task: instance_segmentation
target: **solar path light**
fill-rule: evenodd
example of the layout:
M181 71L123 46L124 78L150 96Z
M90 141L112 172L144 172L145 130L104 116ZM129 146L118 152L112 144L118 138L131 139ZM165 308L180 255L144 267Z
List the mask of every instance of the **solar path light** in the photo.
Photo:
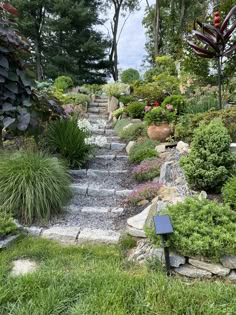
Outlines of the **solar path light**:
M154 223L156 235L160 235L162 239L162 244L164 249L165 261L167 273L167 275L170 275L170 264L169 249L167 245L168 235L174 233L172 224L168 215L160 215L158 216L154 216Z

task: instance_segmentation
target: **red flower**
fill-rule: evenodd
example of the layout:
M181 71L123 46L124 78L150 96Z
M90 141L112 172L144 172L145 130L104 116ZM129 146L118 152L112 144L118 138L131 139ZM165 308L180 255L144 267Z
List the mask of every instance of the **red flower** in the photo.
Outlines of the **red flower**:
M160 104L156 101L152 104L156 107L160 106Z

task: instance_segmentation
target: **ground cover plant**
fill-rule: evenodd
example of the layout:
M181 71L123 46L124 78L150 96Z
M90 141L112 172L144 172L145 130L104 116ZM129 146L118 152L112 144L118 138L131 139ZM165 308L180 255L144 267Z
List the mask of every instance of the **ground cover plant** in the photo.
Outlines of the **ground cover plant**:
M156 150L155 149L159 142L149 139L143 138L145 139L142 139L133 146L130 151L129 156L129 161L136 164L140 163L144 160L149 158L158 157L158 154Z
M27 238L19 242L8 250L1 253L0 258L0 314L5 315L9 314L14 315L30 314L45 315L53 314L58 315L128 315L154 315L173 314L180 315L187 314L210 315L214 314L221 315L225 314L232 315L236 312L235 286L222 282L202 281L186 282L174 277L170 278L156 268L153 270L144 265L133 265L124 261L119 248L112 246L105 246L63 247L47 240L32 238ZM9 272L12 261L20 257L31 258L39 262L39 270L29 275L21 277L10 277Z
M131 124L125 128L121 129L121 131L117 134L121 137L120 138L126 141L130 141L137 140L138 138L147 136L147 128L144 123L133 123Z
M206 199L200 200L197 198L186 198L185 202L170 206L161 214L169 214L174 228L174 233L170 236L169 243L172 249L183 255L190 256L202 256L210 258L217 261L224 255L236 255L236 213L227 206L222 205L216 202L207 200ZM152 232L151 237L154 243L160 244L160 239Z
M187 180L190 186L196 189L210 191L219 191L222 186L233 173L234 169L234 164L236 160L230 149L231 139L227 130L224 126L221 120L215 119L209 125L202 124L195 132L191 146L191 150L188 156L182 157L180 163L184 171Z
M222 189L222 194L224 202L228 204L235 210L236 210L236 176L230 178L225 184Z
M12 214L22 223L30 224L35 221L46 221L52 216L60 212L62 208L71 197L70 182L70 178L63 162L54 157L38 152L23 151L12 154L2 154L0 161L0 202L1 206L7 213Z
M159 176L161 163L160 159L155 158L151 158L145 160L138 165L134 167L132 171L132 175L135 179L136 180L140 182L149 181L153 179L158 176Z
M89 136L87 132L79 128L75 119L64 119L56 121L50 123L46 135L46 141L51 152L57 153L68 162L68 165L72 167L81 167L88 159L92 149L92 146L86 143L86 139Z
M129 194L124 203L129 206L137 206L140 201L146 200L150 201L158 195L158 192L161 186L162 185L158 182L148 182L146 183L138 185L130 194Z
M13 220L12 216L4 211L3 209L0 209L0 240L6 236L10 234L14 234L17 230L18 229L16 225Z

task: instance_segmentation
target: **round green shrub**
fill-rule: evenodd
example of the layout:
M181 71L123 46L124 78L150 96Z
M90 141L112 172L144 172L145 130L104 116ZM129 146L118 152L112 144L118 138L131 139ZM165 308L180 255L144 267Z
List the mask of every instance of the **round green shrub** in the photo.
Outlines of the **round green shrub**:
M158 142L153 140L148 139L140 142L134 145L131 149L129 155L129 161L136 164L140 163L144 160L149 158L158 157L158 154L155 148L157 146Z
M236 209L236 176L235 176L231 178L225 183L225 184L222 189L222 193L223 197L225 203L229 204L235 211Z
M236 213L227 206L220 205L216 202L207 200L200 200L197 198L186 198L184 202L169 207L161 214L167 214L170 216L174 230L174 232L169 239L169 244L172 249L185 256L202 256L211 258L218 260L224 255L236 255ZM154 230L147 232L156 245L160 243L160 238L156 236Z
M134 102L130 104L129 104L127 108L128 113L131 118L143 119L143 118L145 114L145 104L143 103L138 102Z
M126 84L131 84L135 81L138 81L140 79L140 75L138 70L131 68L124 70L121 74L121 81Z
M161 105L164 109L165 108L167 107L165 106L169 104L173 106L177 113L177 114L181 114L186 110L187 104L187 103L184 97L180 95L172 95L165 98Z
M231 140L227 130L224 126L221 120L216 119L207 125L203 124L195 131L191 147L190 155L182 157L180 162L185 174L187 180L191 187L201 190L212 191L219 191L222 186L233 173L233 167L235 162L235 158L231 152L230 148Z
M124 104L124 106L126 106L130 103L134 102L135 101L135 97L131 95L126 95L128 96L123 95L119 97L119 102L120 102Z
M126 141L132 141L136 140L140 137L144 137L147 136L147 129L144 123L135 123L133 124L129 124L131 125L126 128L124 128L117 134L121 137L120 138Z
M59 76L55 81L54 85L56 88L57 89L62 90L63 92L72 87L73 87L73 81L70 77L66 76Z
M22 223L30 224L35 221L42 220L47 220L53 215L59 213L64 205L71 198L70 181L70 177L64 164L56 158L52 157L40 152L25 152L21 151L11 155L7 154L2 155L0 159L0 203L2 208L8 213L12 213Z
M91 145L86 144L86 139L89 135L84 131L78 128L76 119L64 119L62 120L57 120L50 123L46 135L46 140L49 148L52 153L57 153L61 155L61 157L65 159L70 167L80 167L87 161L92 148Z

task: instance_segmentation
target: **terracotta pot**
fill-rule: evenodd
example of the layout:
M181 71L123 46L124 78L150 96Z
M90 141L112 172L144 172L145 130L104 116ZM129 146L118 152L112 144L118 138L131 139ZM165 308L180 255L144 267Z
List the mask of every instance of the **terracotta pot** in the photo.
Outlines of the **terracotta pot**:
M166 141L167 138L172 134L172 130L169 124L167 123L163 123L161 124L156 126L154 125L150 126L147 130L148 135L150 139L155 140L162 142Z

